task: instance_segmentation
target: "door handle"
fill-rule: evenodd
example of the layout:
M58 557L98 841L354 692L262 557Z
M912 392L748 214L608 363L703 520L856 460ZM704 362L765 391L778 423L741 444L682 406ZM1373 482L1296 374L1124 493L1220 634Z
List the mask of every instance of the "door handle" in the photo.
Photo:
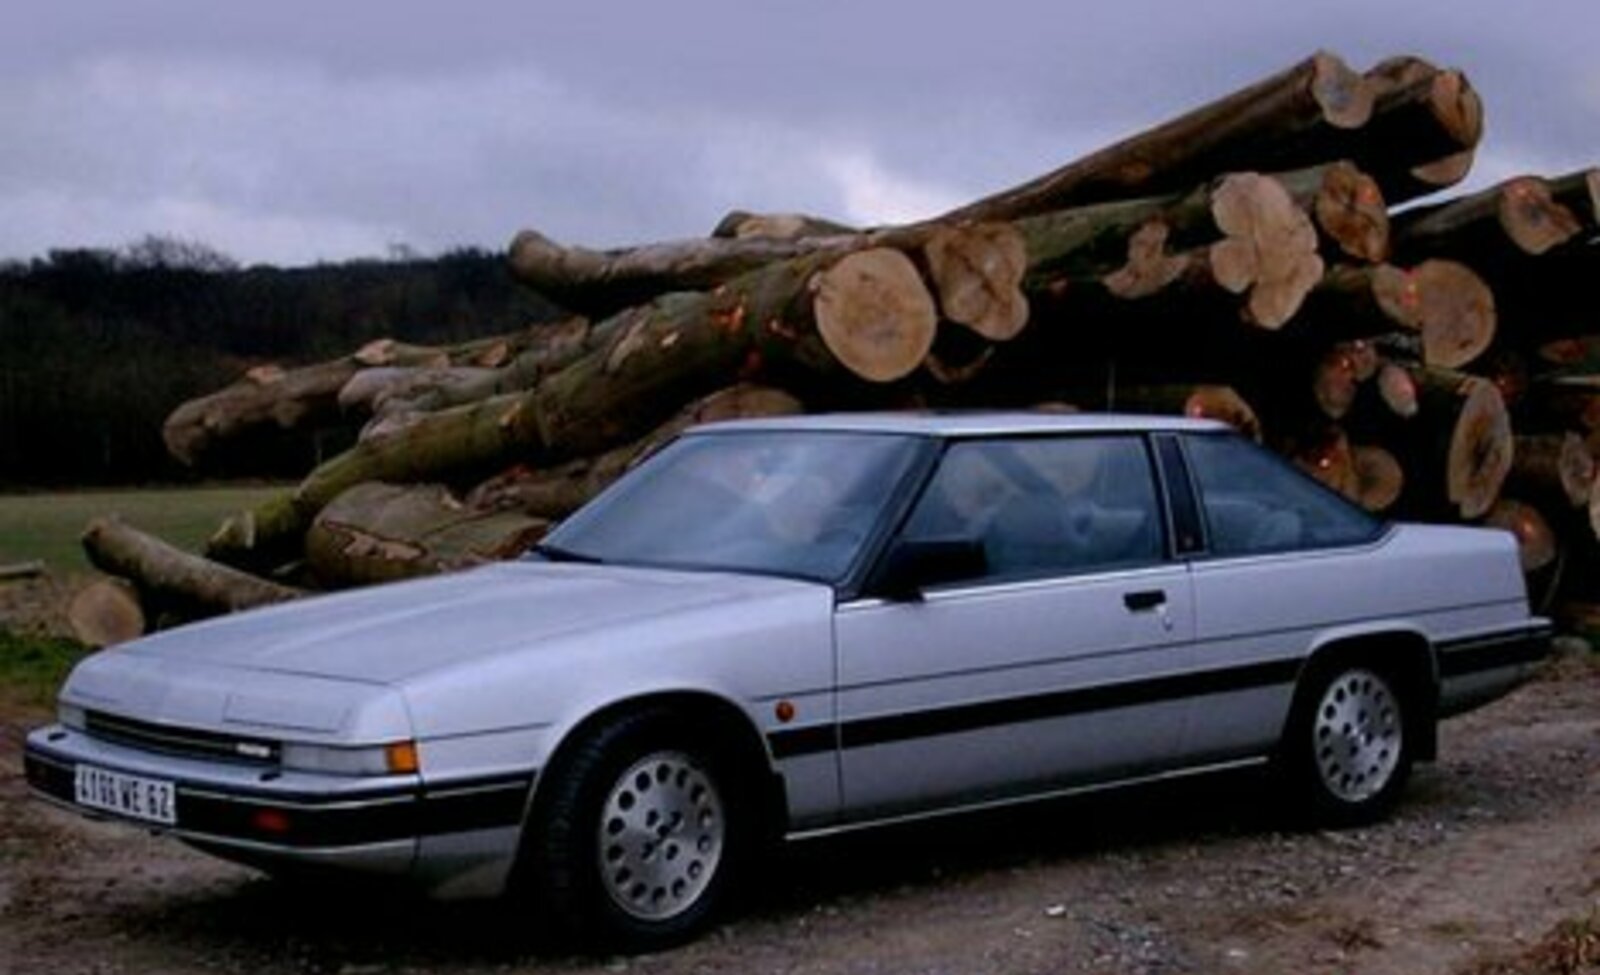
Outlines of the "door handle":
M1146 590L1124 593L1123 600L1126 607L1130 612L1148 611L1164 605L1166 601L1166 593L1162 590Z

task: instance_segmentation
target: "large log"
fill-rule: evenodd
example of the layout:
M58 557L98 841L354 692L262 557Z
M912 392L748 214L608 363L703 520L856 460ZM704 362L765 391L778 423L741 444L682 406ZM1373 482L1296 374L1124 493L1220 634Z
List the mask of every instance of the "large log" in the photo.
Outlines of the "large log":
M1473 86L1459 70L1441 70L1423 59L1406 56L1383 61L1364 75L1374 97L1373 122L1361 130L1361 144L1347 155L1377 180L1387 200L1393 205L1452 186L1467 175L1483 133L1483 105Z
M1469 520L1484 516L1494 504L1514 462L1515 444L1510 419L1497 387L1484 379L1446 370L1420 369L1411 371L1418 398L1419 410L1409 422L1413 436L1406 453L1417 469L1407 484L1419 489L1411 495L1414 514L1449 514Z
M370 342L352 355L340 359L291 369L268 364L251 369L241 380L217 392L180 404L163 424L162 435L171 455L189 467L204 463L217 447L254 431L303 429L340 420L339 393L360 370L376 367L471 365L498 366L509 360L534 337L528 331L466 342L449 348L415 346L386 339Z
M1430 259L1408 270L1389 265L1336 266L1307 298L1304 312L1291 328L1330 339L1372 337L1399 330L1413 331L1420 336L1423 360L1428 365L1448 369L1461 368L1474 360L1489 347L1497 331L1496 297L1474 271L1459 263Z
M939 219L974 220L1010 219L1074 206L1182 189L1231 170L1287 170L1331 159L1348 159L1374 176L1392 204L1411 198L1417 188L1414 170L1477 146L1482 132L1481 102L1460 72L1440 70L1417 58L1380 65L1364 76L1356 74L1334 55L1321 52L1296 66L1030 181L951 211Z
M915 369L926 350L917 337L931 332L931 296L923 303L902 293L893 303L880 300L888 291L911 288L904 277L887 282L847 267L851 280L828 283L827 275L839 263L838 254L818 254L769 265L706 294L676 293L597 324L582 356L526 392L510 393L424 415L393 435L368 438L314 470L297 489L229 520L208 542L208 554L231 564L262 565L290 556L316 513L341 492L362 482L418 483L473 478L518 461L542 465L594 454L643 435L688 402L736 379L788 373L811 379L821 390L849 387L854 377L844 359L872 359L874 377ZM859 299L880 313L866 336L845 328L819 329L819 308L837 323ZM887 365L886 350L904 357L892 370Z
M509 509L548 519L564 518L645 457L690 426L739 418L800 414L805 409L798 399L779 389L743 384L716 392L687 406L671 419L640 440L585 458L543 469L519 465L475 487L466 497L467 504L475 508Z
M506 510L477 510L466 505L440 485L360 484L340 494L319 513L306 538L307 562L318 583L327 589L378 583L455 570L519 555L546 533L551 522Z
M971 221L934 222L855 234L794 239L748 238L695 239L603 252L559 245L534 231L522 231L510 245L510 267L519 280L581 311L609 314L668 292L711 289L766 265L824 253L838 254L883 247L924 254L937 280L952 258L966 263L965 242L981 243L980 277L964 276L988 289L990 277L1004 283L1021 264L1035 277L1046 273L1104 274L1127 261L1130 240L1147 222L1158 222L1168 230L1163 240L1168 249L1186 249L1240 234L1220 224L1288 227L1287 209L1302 209L1338 251L1364 259L1378 259L1387 247L1387 217L1377 184L1347 163L1320 163L1265 179L1252 173L1196 180L1200 189L1030 216L1010 223ZM995 286L1000 302L985 304L984 321L969 323L959 296L943 296L946 316L988 332L988 315L1015 331L1025 317L1026 304L1018 305L1003 284ZM1241 204L1263 207L1260 216L1240 217ZM1262 184L1246 192L1236 186L1247 177ZM983 268L987 261L999 261L1001 268Z
M1477 193L1433 206L1410 210L1394 218L1393 235L1395 253L1406 261L1445 255L1460 260L1503 260L1512 255L1538 256L1595 227L1596 212L1600 207L1600 170L1587 170L1555 181L1533 176L1519 176Z
M1311 162L1344 157L1331 133L1360 129L1371 115L1373 92L1365 80L1332 54L1321 51L1295 66L1033 180L950 211L941 220L1005 220L1092 203L1180 190L1231 170L1285 169Z
M302 591L262 579L221 564L203 559L109 517L92 520L81 539L90 562L106 573L131 580L145 598L153 598L163 604L177 604L186 614L211 615L286 601L303 595Z

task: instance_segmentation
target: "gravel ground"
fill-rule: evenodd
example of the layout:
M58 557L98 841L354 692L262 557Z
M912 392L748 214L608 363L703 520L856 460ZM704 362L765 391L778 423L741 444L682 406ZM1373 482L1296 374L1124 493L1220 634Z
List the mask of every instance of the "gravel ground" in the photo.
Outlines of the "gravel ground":
M1600 918L1600 667L1588 658L1564 660L1509 698L1444 725L1439 763L1419 767L1406 801L1389 823L1340 833L1286 831L1272 811L1264 778L1236 775L795 846L765 868L764 882L738 915L698 942L672 952L631 959L570 957L547 945L534 922L491 904L434 904L363 890L282 885L132 829L80 820L29 800L20 775L20 742L39 712L0 701L0 973L316 972L349 975L396 972L887 973L1344 973L1411 975L1600 970L1585 954L1591 928L1554 955L1546 937L1564 921Z

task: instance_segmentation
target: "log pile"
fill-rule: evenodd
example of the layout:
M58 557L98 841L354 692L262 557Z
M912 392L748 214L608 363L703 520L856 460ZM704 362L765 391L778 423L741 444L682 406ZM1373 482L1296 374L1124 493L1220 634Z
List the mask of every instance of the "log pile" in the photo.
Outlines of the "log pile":
M93 561L161 603L201 614L509 557L671 435L697 421L802 411L963 407L1118 409L1220 417L1372 510L1399 517L1494 524L1516 533L1539 599L1600 600L1583 589L1600 529L1600 326L1579 294L1600 264L1600 171L1522 176L1472 194L1405 207L1466 177L1483 132L1482 104L1464 74L1409 56L1361 72L1322 52L1282 72L1029 181L919 223L862 229L800 214L730 213L707 238L604 251L561 245L531 229L517 234L508 253L512 274L573 311L573 319L439 350L377 342L344 359L290 369L268 366L174 412L164 431L175 457L203 467L213 447L263 423L309 431L338 417L367 421L357 445L315 468L296 489L219 527L203 558L177 552L116 522L98 522L84 538Z

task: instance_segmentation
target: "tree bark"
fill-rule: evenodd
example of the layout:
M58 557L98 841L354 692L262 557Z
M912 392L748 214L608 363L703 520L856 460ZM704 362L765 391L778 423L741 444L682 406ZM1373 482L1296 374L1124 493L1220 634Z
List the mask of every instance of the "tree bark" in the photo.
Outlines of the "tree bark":
M383 339L368 344L349 357L293 369L262 365L249 371L243 379L215 393L182 404L166 419L162 433L170 454L187 466L202 465L219 446L254 431L270 429L300 429L339 421L339 393L361 370L377 367L442 366L452 364L501 365L531 340L528 332L471 341L451 348L420 347Z
M1335 267L1307 298L1304 311L1291 327L1305 334L1319 335L1329 340L1378 336L1401 329L1419 333L1424 363L1441 368L1459 368L1473 361L1488 348L1496 333L1497 318L1494 295L1480 277L1464 265L1442 260L1428 260L1407 271L1389 264Z
M782 390L745 384L718 391L685 407L676 416L638 441L586 458L543 469L519 465L474 488L465 499L471 508L516 510L528 515L555 520L566 517L635 465L678 434L692 426L732 419L799 414L805 410L800 401Z
M461 503L446 488L436 485L393 485L367 482L341 493L318 514L306 538L307 563L318 582L327 589L379 583L461 569L486 562L511 558L521 553L545 534L551 522L511 511L476 510Z
M1466 176L1483 133L1483 108L1479 96L1461 71L1440 69L1420 58L1402 57L1382 62L1366 73L1365 79L1374 93L1373 122L1360 131L1361 141L1347 156L1377 180L1391 206L1455 184Z
M90 523L81 540L90 562L108 574L129 579L148 598L180 606L187 613L206 616L285 601L303 595L303 591L280 585L183 551L112 518L99 518Z
M1510 419L1497 388L1486 380L1446 370L1422 369L1412 371L1420 408L1410 423L1414 438L1406 453L1418 466L1408 483L1418 487L1414 510L1420 513L1449 512L1468 521L1482 517L1493 506L1510 471L1516 449Z
M1462 260L1496 260L1511 255L1537 256L1571 240L1586 229L1593 230L1597 200L1590 196L1576 210L1569 205L1600 187L1600 170L1590 170L1553 182L1536 176L1519 176L1483 191L1434 206L1409 210L1394 220L1394 252L1408 262L1441 255Z

